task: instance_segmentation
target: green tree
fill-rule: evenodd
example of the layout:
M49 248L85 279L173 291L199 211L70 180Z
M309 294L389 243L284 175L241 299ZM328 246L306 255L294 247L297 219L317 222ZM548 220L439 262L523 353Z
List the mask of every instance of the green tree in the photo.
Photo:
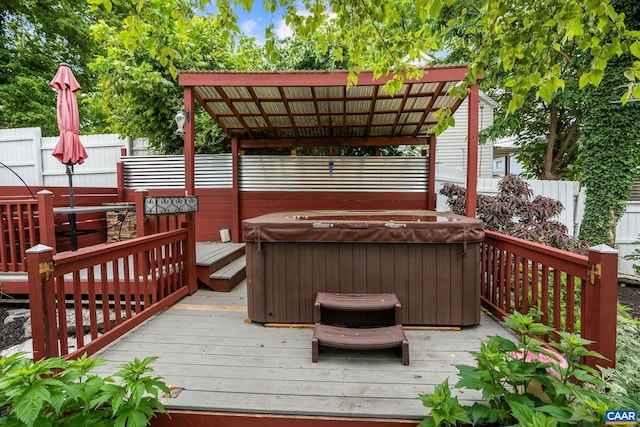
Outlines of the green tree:
M91 15L87 4L71 0L30 1L6 0L0 10L0 92L0 128L41 127L44 136L53 136L58 134L56 114L56 93L49 85L55 74L60 63L65 62L71 64L76 77L82 87L79 102L81 125L85 127L97 121L90 114L81 97L92 89L93 75L87 74L85 66L93 57L98 48L91 38L89 22Z
M582 175L581 182L586 188L585 215L581 225L580 237L593 245L604 243L613 246L615 242L615 231L618 220L624 213L640 158L640 103L634 102L623 104L618 100L621 92L627 83L626 72L635 58L627 53L611 60L602 81L598 87L589 86L581 99L583 111L582 130L584 134L581 153L582 161ZM613 4L619 12L625 13L625 23L630 28L640 31L640 9L635 1L625 0L615 0Z
M114 13L125 18L117 21L102 19L93 28L94 38L106 49L106 54L98 57L90 66L98 78L98 89L91 96L93 107L107 113L107 130L126 136L148 138L152 147L162 153L180 153L184 140L175 133L174 117L178 109L182 108L183 92L177 83L178 69L239 70L264 68L260 50L252 39L242 37L233 45L229 45L224 32L211 17L194 15L193 8L196 4L192 1L181 0L176 2L152 1L151 7L135 8L126 2L104 11L105 16ZM197 152L220 152L228 150L228 140L210 120L196 118ZM194 114L205 117L206 112L198 108Z

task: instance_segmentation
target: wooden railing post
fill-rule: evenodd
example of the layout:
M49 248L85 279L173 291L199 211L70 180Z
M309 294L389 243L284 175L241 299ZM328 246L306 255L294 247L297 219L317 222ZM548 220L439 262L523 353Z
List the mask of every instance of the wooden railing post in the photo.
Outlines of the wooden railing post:
M184 278L188 285L190 295L194 294L198 288L196 268L196 248L195 225L193 219L195 215L194 213L187 213L186 216L187 221L182 224L182 227L187 228L188 234L187 240L184 253L184 268L185 274Z
M55 292L53 278L53 248L39 244L25 251L26 252L30 307L33 348L33 359L38 360L50 357L59 356L58 341L58 331L56 317Z
M145 198L148 194L148 190L144 189L135 189L135 201L136 223L136 237L142 237L148 234L146 228L147 223L146 219L145 210Z
M616 357L616 345L617 331L616 327L617 313L618 265L618 251L606 245L599 245L589 249L588 255L589 261L589 280L582 285L581 328L581 336L594 342L588 348L602 354L606 359L600 359L592 357L587 357L584 362L590 366L615 367Z
M55 227L53 208L53 192L46 190L42 190L37 193L38 209L38 218L40 238L39 243L51 247L54 256L56 252Z

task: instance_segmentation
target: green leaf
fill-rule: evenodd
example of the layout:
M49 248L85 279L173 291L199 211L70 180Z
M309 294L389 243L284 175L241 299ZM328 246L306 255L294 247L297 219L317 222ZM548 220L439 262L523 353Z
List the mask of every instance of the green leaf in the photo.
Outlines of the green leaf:
M38 417L43 408L45 402L50 398L50 394L48 390L42 386L41 382L37 381L29 386L21 395L14 406L17 418L28 425L33 424Z
M579 88L582 89L589 84L590 80L589 73L584 73L580 75L579 82Z
M592 69L590 73L589 74L589 82L595 86L598 86L602 80L604 76L604 71L600 69Z
M629 49L630 51L635 57L640 58L640 41L637 41L632 44L631 45Z

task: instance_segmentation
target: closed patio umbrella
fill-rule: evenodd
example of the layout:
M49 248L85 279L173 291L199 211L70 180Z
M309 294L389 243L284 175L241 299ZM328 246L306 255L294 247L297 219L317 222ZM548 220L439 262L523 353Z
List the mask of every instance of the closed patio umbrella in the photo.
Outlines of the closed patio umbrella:
M78 135L79 131L79 118L78 107L75 92L80 89L80 86L75 78L71 69L68 64L62 63L50 85L58 90L57 101L57 118L60 135L59 139L52 153L59 161L66 165L66 172L68 176L69 184L69 198L70 208L74 209L73 177L74 164L82 164L88 156L82 144ZM70 213L70 227L72 246L72 250L76 250L75 221L75 214Z

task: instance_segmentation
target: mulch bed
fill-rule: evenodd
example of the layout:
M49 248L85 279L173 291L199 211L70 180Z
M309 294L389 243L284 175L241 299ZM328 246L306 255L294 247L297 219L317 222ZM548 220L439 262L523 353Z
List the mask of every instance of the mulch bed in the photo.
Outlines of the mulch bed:
M3 350L12 346L18 344L27 340L24 335L24 320L16 319L5 324L5 319L8 315L10 310L17 308L25 308L25 305L17 306L5 304L0 304L0 350Z

